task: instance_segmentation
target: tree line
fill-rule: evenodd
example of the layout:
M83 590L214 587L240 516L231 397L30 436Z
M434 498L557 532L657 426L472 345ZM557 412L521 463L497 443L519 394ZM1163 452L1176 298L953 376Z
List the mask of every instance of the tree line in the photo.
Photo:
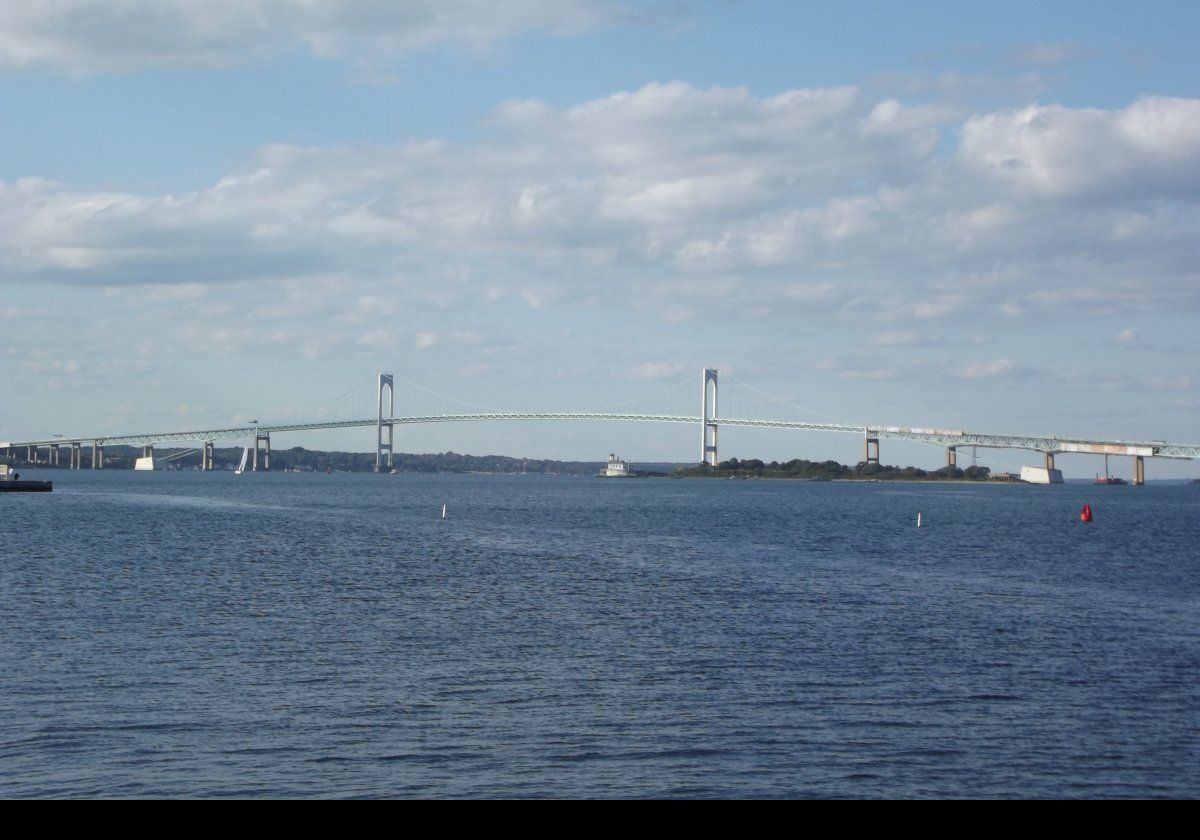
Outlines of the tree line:
M603 465L599 462L561 461L546 459L517 458L497 455L476 456L449 452L427 454L395 453L393 457L394 470L405 473L472 472L586 475L595 474ZM375 470L376 453L307 450L301 446L285 449L272 449L270 457L271 471L284 470L350 472L371 472ZM195 469L199 463L199 451L192 449L155 447L155 458L159 469ZM105 448L105 468L132 468L134 461L142 454L139 447L111 446ZM234 469L241 460L243 449L239 447L222 447L213 450L213 465L216 470ZM262 464L262 452L258 461Z
M990 476L990 468L983 466L971 466L964 469L951 466L929 471L913 466L902 467L875 463L860 462L853 467L830 460L819 462L797 459L785 462L730 458L714 467L704 464L679 469L675 474L684 477L750 478L779 478L821 480L871 479L878 480L958 480L987 481Z

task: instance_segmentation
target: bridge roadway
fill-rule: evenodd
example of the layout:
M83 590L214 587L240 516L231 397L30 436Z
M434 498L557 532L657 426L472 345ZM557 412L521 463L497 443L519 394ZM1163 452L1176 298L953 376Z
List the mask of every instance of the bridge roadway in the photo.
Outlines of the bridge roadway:
M946 446L950 452L962 447L1013 448L1040 452L1050 455L1065 453L1101 454L1186 459L1200 458L1200 444L1180 444L1163 441L1134 441L1104 440L1038 435L985 434L954 430L862 424L814 423L758 419L714 417L710 420L719 426L768 428L862 434L868 443L884 439L902 439ZM342 428L369 427L380 425L380 417L308 423L259 424L193 431L97 436L58 436L47 439L0 442L0 450L48 447L110 446L115 445L150 446L167 443L208 442L283 433ZM699 416L589 412L495 412L392 417L382 419L383 424L407 425L452 422L587 420L679 423L699 425L705 421Z

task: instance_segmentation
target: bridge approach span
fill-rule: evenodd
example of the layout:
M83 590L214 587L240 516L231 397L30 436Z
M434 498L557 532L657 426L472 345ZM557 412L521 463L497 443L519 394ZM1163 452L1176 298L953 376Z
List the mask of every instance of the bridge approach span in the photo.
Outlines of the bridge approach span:
M866 424L818 423L731 417L710 417L709 422L723 426L849 433L875 438L909 440L951 447L1012 448L1056 454L1065 453L1105 454L1188 459L1200 458L1200 444L1176 444L1163 441L1129 441L1075 438L1050 435L1011 435ZM103 445L151 446L159 444L216 441L264 435L329 429L373 427L382 421L377 416L359 419L287 424L262 424L187 431L98 436L61 437L0 443L0 448L62 446L94 442ZM598 412L486 412L382 417L383 424L409 425L439 423L507 421L560 421L564 420L677 423L698 425L703 422L700 416Z

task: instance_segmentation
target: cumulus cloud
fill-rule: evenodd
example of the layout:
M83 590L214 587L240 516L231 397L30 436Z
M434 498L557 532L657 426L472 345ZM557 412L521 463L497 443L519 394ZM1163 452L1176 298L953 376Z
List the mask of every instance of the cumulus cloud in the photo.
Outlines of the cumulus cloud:
M301 48L321 57L359 56L379 57L440 44L458 45L475 50L486 49L501 39L530 30L572 33L605 25L630 16L619 5L605 0L512 0L502 3L479 0L323 0L315 3L302 0L58 0L32 3L19 0L0 0L0 68L49 67L74 74L133 71L149 67L178 66L224 67L252 58Z
M1200 188L1200 100L1147 97L1121 110L1071 109L1060 105L1038 106L971 117L963 126L960 152L963 163L970 170L981 172L1016 190L1046 196L1169 196L1173 194L1194 198Z
M493 138L486 144L456 144L437 139L343 147L267 146L249 166L196 193L152 195L81 190L31 177L0 185L0 282L142 286L163 299L174 284L178 303L198 300L213 283L287 283L286 307L299 314L342 301L338 321L358 325L395 312L399 294L407 307L493 306L512 298L533 309L629 303L675 324L720 312L723 317L868 319L892 346L912 346L912 321L937 326L965 317L1007 319L1200 307L1194 248L1200 220L1200 100L1148 98L1114 110L1037 106L954 119L938 109L870 99L852 87L795 90L759 97L742 88L700 88L668 81L566 107L531 101L503 102L492 117Z

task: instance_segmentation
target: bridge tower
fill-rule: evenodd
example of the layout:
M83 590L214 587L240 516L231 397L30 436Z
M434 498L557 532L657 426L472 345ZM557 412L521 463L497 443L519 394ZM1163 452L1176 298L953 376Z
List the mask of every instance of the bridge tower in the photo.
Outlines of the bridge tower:
M701 463L714 467L718 465L717 428L718 408L717 404L718 392L718 370L705 368L702 374L702 436Z
M869 465L873 464L880 465L879 442L878 436L873 436L869 431L865 433L864 442L864 462Z
M377 448L377 453L375 469L376 473L382 472L384 461L384 455L386 451L386 465L389 470L393 467L393 446L394 424L391 420L395 415L394 404L394 382L393 375L380 373L378 380ZM386 388L387 394L387 412L385 420L384 405L384 392ZM384 432L386 427L386 440Z

